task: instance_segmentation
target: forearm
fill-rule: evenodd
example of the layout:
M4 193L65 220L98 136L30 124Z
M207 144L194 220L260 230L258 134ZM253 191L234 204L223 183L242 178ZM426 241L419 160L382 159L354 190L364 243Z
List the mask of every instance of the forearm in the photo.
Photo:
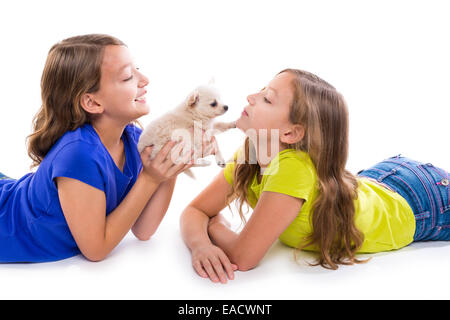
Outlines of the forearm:
M190 250L192 250L199 246L212 243L208 235L208 229L209 217L203 212L191 206L187 206L183 211L180 220L180 226L182 237L185 243Z
M138 177L134 185L126 196L116 209L113 210L106 218L104 239L102 249L102 253L103 257L113 250L128 232L131 228L143 210L150 198L159 186L142 173Z
M172 179L162 182L148 201L145 207L132 227L133 234L140 240L148 240L156 231L167 211L172 197L176 182L176 176Z

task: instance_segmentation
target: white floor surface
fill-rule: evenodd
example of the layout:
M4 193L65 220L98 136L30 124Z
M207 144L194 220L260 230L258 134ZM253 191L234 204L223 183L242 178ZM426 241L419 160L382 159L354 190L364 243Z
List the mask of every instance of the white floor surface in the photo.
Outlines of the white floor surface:
M197 276L191 265L190 254L180 237L179 216L188 200L195 196L209 179L208 174L203 174L196 182L185 176L180 176L168 213L154 237L146 242L138 241L130 232L104 261L93 263L79 256L56 262L35 264L0 264L0 299L207 299L386 299L450 299L450 242L438 242L416 243L397 251L360 256L365 257L373 256L372 260L365 264L350 266L342 266L336 271L327 270L321 267L309 267L305 261L314 259L312 253L300 252L298 262L294 262L294 250L277 241L255 269L245 272L235 272L235 279L225 284L215 283ZM236 228L240 225L236 214L224 209ZM198 177L200 170L213 174L219 171L217 167L194 169Z

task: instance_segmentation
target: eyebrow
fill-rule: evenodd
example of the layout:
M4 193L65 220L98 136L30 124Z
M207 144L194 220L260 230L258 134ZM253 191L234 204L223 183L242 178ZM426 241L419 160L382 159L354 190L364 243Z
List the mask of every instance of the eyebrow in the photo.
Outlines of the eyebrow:
M273 88L269 86L270 87L264 87L261 91L265 89L266 88L270 89L270 90L274 91L275 95L277 95L277 91Z
M277 91L273 88L271 87L267 87L270 89L273 91L274 91L275 95L277 95Z
M119 74L123 69L125 69L127 67L133 65L130 63L127 64L121 67L118 71Z

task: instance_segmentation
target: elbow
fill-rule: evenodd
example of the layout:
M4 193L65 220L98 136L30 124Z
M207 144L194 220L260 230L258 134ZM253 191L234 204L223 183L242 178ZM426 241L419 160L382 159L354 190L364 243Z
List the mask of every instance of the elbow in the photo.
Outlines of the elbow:
M148 229L146 232L138 230L137 228L132 228L132 231L134 235L138 240L143 241L148 241L153 235L155 231L153 230L149 231Z
M86 259L92 262L99 262L105 259L113 249L114 248L110 248L102 241L91 241L88 246L79 247L82 254Z
M94 250L87 250L89 251L82 252L83 256L88 260L92 262L99 262L105 259L107 255L107 254L104 253L100 251Z
M259 263L243 262L237 262L236 265L238 266L238 270L241 271L248 271L255 268L258 264Z
M105 257L95 256L90 256L84 255L85 258L91 262L99 262L103 260L104 260Z
M152 235L143 235L137 236L136 234L136 238L141 241L146 241L150 240L150 239Z
M259 263L259 260L252 259L251 257L248 257L248 255L239 255L239 256L232 260L235 265L237 265L239 271L248 271L255 268Z

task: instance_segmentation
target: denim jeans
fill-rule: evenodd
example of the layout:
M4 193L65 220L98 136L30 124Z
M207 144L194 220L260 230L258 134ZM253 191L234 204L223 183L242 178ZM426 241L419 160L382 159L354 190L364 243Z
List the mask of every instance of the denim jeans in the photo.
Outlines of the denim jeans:
M11 179L0 172L0 180L5 179Z
M367 169L361 170L357 175L372 178L385 185L405 198L414 213L416 221L416 228L414 236L414 241L438 240L450 240L450 188L449 184L450 176L448 172L429 163L426 164L399 155L386 159Z

